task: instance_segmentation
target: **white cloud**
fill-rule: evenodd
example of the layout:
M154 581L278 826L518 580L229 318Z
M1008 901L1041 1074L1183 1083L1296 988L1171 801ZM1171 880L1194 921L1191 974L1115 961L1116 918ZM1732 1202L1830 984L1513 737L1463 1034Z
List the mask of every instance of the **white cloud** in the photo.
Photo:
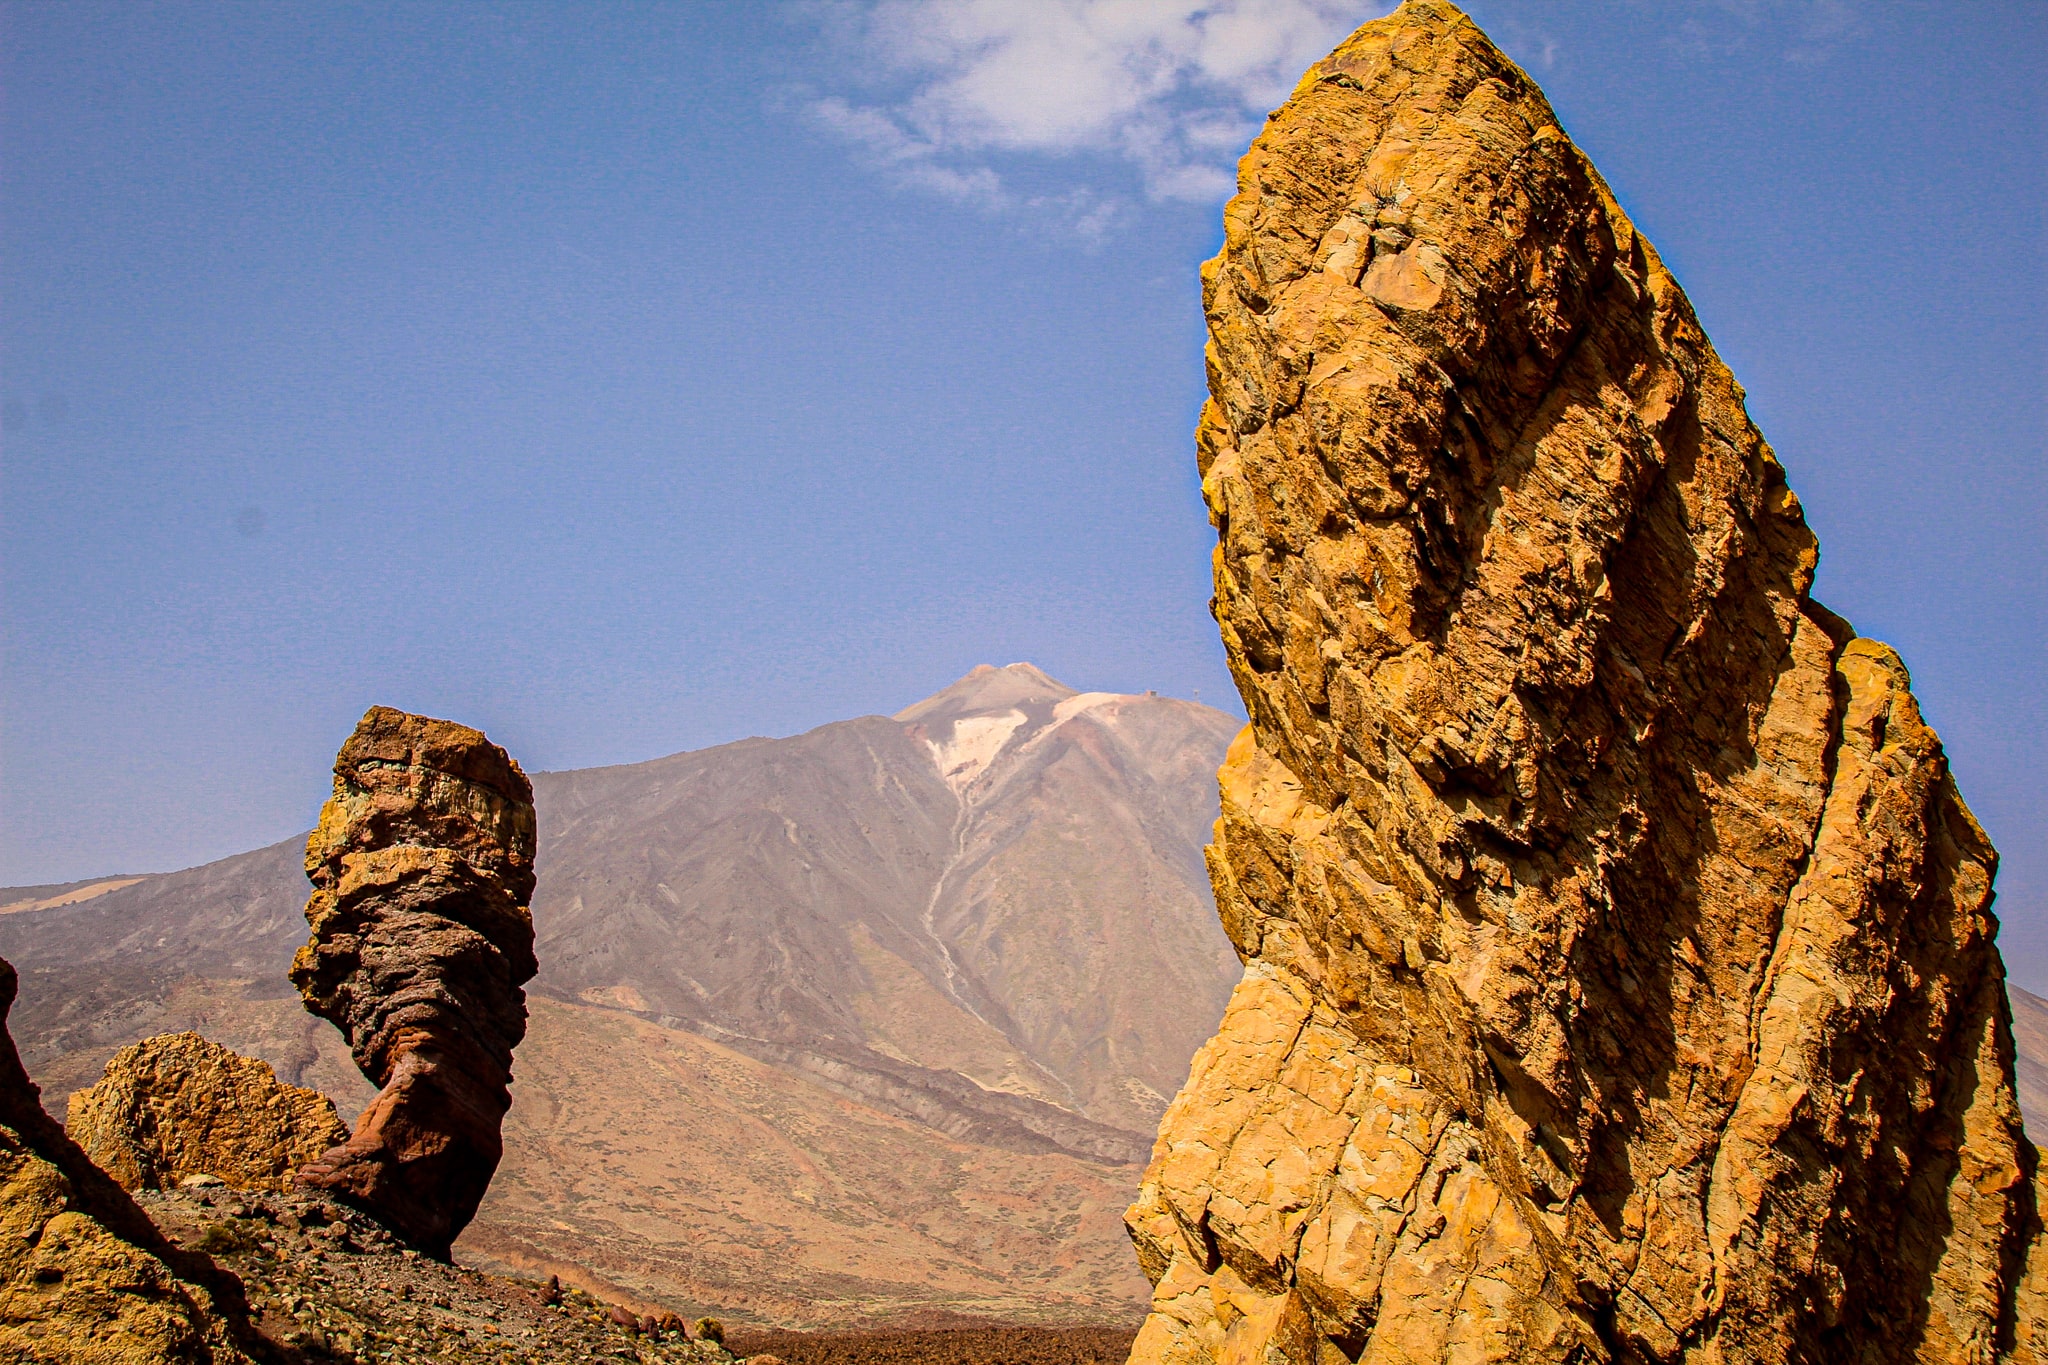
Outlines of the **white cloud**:
M996 172L986 166L959 168L935 160L931 146L908 133L884 113L874 109L854 106L837 96L816 100L811 112L823 126L864 148L878 161L907 182L958 201L975 203L985 207L999 207L1006 199Z
M1230 193L1233 165L1268 110L1282 101L1302 72L1358 25L1392 7L1372 0L845 0L828 12L847 55L892 84L887 94L859 103L839 94L813 100L812 112L822 125L853 142L904 182L993 209L1022 202L997 167L1007 158L1047 160L1080 156L1115 159L1134 169L1149 199L1215 202ZM1080 190L1055 197L1100 232L1117 210L1098 193Z
M1856 36L1863 28L1863 0L1693 0L1666 43L1676 52L1690 59L1709 59L1741 54L1760 41L1774 46L1785 61L1806 66L1826 59L1844 42Z

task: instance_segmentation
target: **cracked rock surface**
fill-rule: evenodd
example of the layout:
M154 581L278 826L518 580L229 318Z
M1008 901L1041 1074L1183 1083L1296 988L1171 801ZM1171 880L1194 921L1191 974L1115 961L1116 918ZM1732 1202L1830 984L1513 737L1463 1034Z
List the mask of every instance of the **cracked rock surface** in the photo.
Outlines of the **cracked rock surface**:
M2022 1135L1991 896L1997 855L1958 794L1899 657L1810 598L1818 547L1784 475L1678 287L1529 79L1449 4L1412 0L1313 67L1244 158L1221 253L1203 269L1210 390L1197 435L1206 500L1218 532L1215 613L1251 722L1226 759L1211 874L1223 923L1248 966L1227 1014L1165 1118L1129 1227L1156 1294L1133 1361L2039 1361L2048 1306L2036 1151Z
M367 713L336 758L333 793L307 846L306 869L315 889L305 911L312 935L290 969L308 1009L341 1029L361 1070L381 1091L359 1117L351 1136L301 1169L299 1185L345 1199L375 1216L421 1251L446 1260L453 1241L473 1217L502 1155L501 1122L510 1106L511 1056L527 1027L523 984L536 973L530 903L534 882L535 818L531 785L517 763L478 730L377 706Z
M39 1090L28 1078L4 1022L18 990L15 968L0 959L0 1360L72 1365L238 1365L279 1359L248 1327L240 1286L202 1254L180 1250L161 1234L132 1199L87 1158L40 1105Z
M66 1131L90 1158L126 1189L175 1187L188 1176L212 1175L235 1187L289 1189L297 1168L348 1137L331 1100L319 1092L280 1081L268 1063L242 1056L191 1031L151 1037L117 1052L94 1087L69 1095Z

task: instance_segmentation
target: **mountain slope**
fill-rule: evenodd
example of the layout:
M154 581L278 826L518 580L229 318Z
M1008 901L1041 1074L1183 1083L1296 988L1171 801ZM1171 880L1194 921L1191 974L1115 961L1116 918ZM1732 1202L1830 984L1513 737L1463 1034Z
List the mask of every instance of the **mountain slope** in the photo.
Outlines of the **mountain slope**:
M2048 1141L2048 1000L2007 983L2007 994L2013 1017L2018 1097L2027 1131L2038 1147Z
M1143 1299L1115 1215L1194 1049L1213 1027L1239 969L1210 907L1200 850L1216 812L1212 773L1237 724L1221 713L1167 698L1074 692L1027 665L981 669L908 710L631 765L535 776L540 836L534 1031L518 1058L506 1164L466 1249L506 1264L604 1264L628 1288L733 1309L750 1293L779 1321L850 1319L854 1307L935 1303L1121 1317ZM303 1013L282 972L304 934L299 839L250 854L0 918L0 950L23 967L20 1037L53 1102L92 1079L111 1050L146 1034L188 1026L274 1064L285 1079L326 1089L348 1113L368 1096L333 1031ZM770 1097L747 1115L699 1090L650 1082L691 1048ZM831 1198L726 1179L763 1143L824 1176ZM764 1246L770 1205L807 1252L757 1260L704 1248ZM951 1192L944 1207L903 1197L913 1170ZM844 1236L870 1249L850 1261Z
M922 1124L844 1098L730 1047L622 1013L539 998L535 1004L515 1105L505 1125L506 1157L479 1218L457 1248L465 1262L584 1283L609 1298L639 1298L674 1309L761 1321L844 1325L936 1307L1008 1319L1134 1321L1145 1290L1120 1224L1136 1171L1049 1151L1034 1153L944 1138Z
M896 717L846 721L782 741L750 741L646 764L536 778L545 829L536 913L544 990L697 1028L774 1058L828 1072L872 1100L882 1080L840 1074L848 1066L901 1085L944 1086L943 1074L963 1075L984 1091L1038 1104L1002 1104L1003 1117L1034 1126L1063 1123L1043 1105L1126 1132L1046 1139L1092 1154L1138 1161L1201 1036L1196 1020L1220 1013L1237 965L1212 918L1195 912L1208 899L1199 851L1214 811L1207 776L1235 726L1222 715L1177 700L1075 693L1025 665L978 672ZM950 1086L948 1105L984 1100Z

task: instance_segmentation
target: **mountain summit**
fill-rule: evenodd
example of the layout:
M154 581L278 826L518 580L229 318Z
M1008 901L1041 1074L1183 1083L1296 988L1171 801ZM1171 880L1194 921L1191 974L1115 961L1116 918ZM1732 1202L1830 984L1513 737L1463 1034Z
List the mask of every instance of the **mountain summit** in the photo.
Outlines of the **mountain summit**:
M979 665L948 687L896 713L892 718L905 723L925 722L936 717L997 712L1006 708L1056 704L1080 693L1061 683L1026 661L1003 666Z
M1075 692L1028 664L981 668L891 718L863 717L781 741L750 741L642 765L536 778L548 823L536 907L545 988L701 1027L782 1059L790 1048L863 1094L908 1083L974 1131L1032 1131L1036 1141L1115 1160L1138 1160L1198 1038L1172 1008L1158 1009L1162 984L1218 1016L1237 965L1215 925L1186 910L1207 898L1199 850L1210 818L1206 773L1237 726L1221 713L1164 697Z

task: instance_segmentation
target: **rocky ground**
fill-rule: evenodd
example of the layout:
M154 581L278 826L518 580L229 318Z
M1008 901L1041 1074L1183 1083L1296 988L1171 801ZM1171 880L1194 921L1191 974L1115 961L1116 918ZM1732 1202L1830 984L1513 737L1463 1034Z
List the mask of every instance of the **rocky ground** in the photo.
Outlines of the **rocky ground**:
M374 1220L324 1199L202 1185L136 1197L159 1227L180 1245L205 1252L242 1280L257 1327L273 1340L322 1365L506 1362L572 1365L613 1360L655 1365L725 1365L736 1358L698 1326L691 1327L670 1315L643 1316L576 1290L489 1275L436 1261L403 1247Z
M1136 1331L1109 1327L1048 1327L1011 1325L929 1330L889 1330L834 1332L737 1331L730 1338L732 1349L758 1362L769 1356L785 1365L1119 1365L1129 1355Z

